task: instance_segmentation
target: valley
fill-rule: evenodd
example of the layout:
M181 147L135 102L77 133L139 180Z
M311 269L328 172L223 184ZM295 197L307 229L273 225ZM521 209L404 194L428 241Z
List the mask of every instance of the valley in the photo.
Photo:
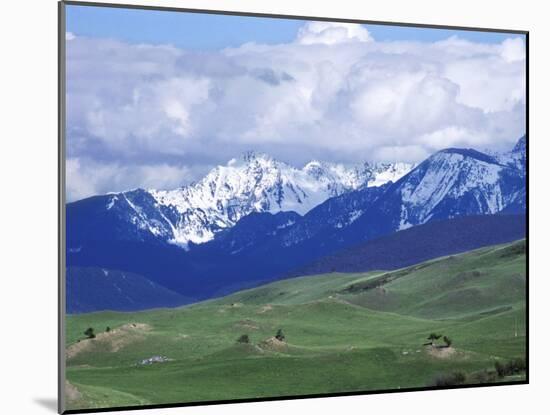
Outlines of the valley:
M59 333L59 412L73 413L296 398L529 383L529 305L528 106L528 35L519 30L391 24L355 20L246 13L120 6L88 8L62 2L59 15L60 94L58 254ZM21 240L33 240L34 216L26 215L17 232ZM435 408L423 399L421 412L449 412L448 404ZM366 400L359 404L364 413L372 409ZM38 195L33 211L43 211ZM31 182L22 190L36 192Z
M353 273L331 273L286 279L218 298L178 308L155 309L139 312L97 312L67 316L67 379L70 385L69 409L257 398L395 389L420 388L445 384L470 384L524 381L525 348L526 266L525 239L514 242L478 249L463 254L445 256L396 270ZM514 367L500 376L494 368L499 365ZM440 337L433 348L426 339L433 333ZM84 335L88 328L93 328L95 338ZM443 341L443 335L452 341L448 348Z

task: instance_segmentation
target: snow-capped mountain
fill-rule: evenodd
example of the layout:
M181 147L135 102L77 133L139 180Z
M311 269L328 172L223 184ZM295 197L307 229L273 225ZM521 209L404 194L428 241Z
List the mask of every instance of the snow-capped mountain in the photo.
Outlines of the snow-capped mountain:
M525 174L526 166L526 136L522 136L518 141L511 151L496 155L496 159L502 164L510 166L515 168L521 171Z
M241 159L233 159L224 166L217 166L198 182L173 190L137 190L105 196L105 209L120 216L140 233L143 240L158 238L184 247L190 242L197 244L212 240L217 233L234 225L242 218L254 212L266 212L273 213L291 211L303 215L329 198L366 186L378 186L398 179L410 171L413 165L402 163L366 163L361 166L349 166L312 160L300 170L265 154L246 152Z
M396 180L375 186L386 175L400 176L400 166L365 165L348 168L321 162L311 162L299 170L264 155L250 155L214 169L198 183L169 192L137 190L88 198L67 205L67 266L94 267L132 272L181 294L198 299L210 298L263 282L287 276L291 272L328 255L388 236L414 233L415 253L406 246L411 263L434 254L424 241L416 241L415 237L432 238L432 232L416 232L415 227L426 224L447 229L446 221L469 217L474 228L483 224L491 215L518 214L512 222L521 225L526 209L526 171L525 138L507 154L489 155L470 149L448 149L437 152ZM480 230L494 235L491 243L522 237L522 228L515 226L513 232L499 232L498 226L509 222L505 219ZM454 234L452 244L441 235L441 246L484 246L471 227L466 240ZM173 243L179 237L182 244L191 236L204 237L186 253Z
M498 158L470 149L445 149L434 154L398 180L378 187L363 187L329 199L316 207L302 217L297 218L292 225L284 228L268 228L264 231L270 234L268 251L275 252L280 247L305 252L328 251L437 220L445 220L457 217L503 213L524 213L526 205L525 194L525 172L522 167L526 161L520 140L510 154L514 153L514 160L523 160L523 164L510 163L505 164ZM249 222L240 222L210 244L216 245L226 252L240 252L248 247L259 249L258 242L261 238L248 230Z
M430 157L402 181L394 191L400 198L401 211L399 229L405 229L412 226L424 223L432 219L445 219L468 214L494 214L502 211L516 200L517 196L515 189L519 190L524 187L522 170L517 168L515 163L505 165L490 156L471 149L448 149L439 152Z

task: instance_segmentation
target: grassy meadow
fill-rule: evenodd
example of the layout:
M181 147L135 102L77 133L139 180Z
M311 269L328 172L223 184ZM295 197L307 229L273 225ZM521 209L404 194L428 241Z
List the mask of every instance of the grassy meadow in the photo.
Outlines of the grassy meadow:
M288 279L201 303L174 309L158 309L132 313L104 312L67 316L67 409L95 408L361 391L523 380L526 373L521 370L499 376L494 371L495 363L525 357L526 271L525 244L524 240L429 261L396 271L349 274L336 273ZM425 344L430 333L441 335L434 347ZM146 365L141 362L155 356L163 360ZM89 338L83 333L91 326L96 338ZM452 339L447 348L442 336ZM284 337L274 338L280 328Z

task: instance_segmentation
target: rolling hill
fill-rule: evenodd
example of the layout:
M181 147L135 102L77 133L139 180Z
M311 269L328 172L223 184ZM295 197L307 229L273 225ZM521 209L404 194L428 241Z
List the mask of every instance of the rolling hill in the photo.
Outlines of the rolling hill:
M512 243L488 247L462 254L442 257L391 272L339 273L301 277L279 281L217 299L175 309L162 309L136 313L103 312L67 316L67 375L72 397L68 402L70 409L177 402L188 402L425 387L433 385L440 376L461 371L465 383L523 382L525 372L501 378L494 373L494 362L525 357L525 300L526 275L525 240ZM432 331L452 338L452 348L423 346ZM92 326L98 334L95 339L86 339L82 332ZM285 334L282 341L272 338L279 329ZM243 333L248 335L249 343L236 342ZM159 363L141 363L156 356Z
M487 215L460 217L448 220L430 222L410 228L345 249L328 256L320 258L312 263L293 271L289 275L296 276L318 274L330 272L362 272L379 269L392 270L445 255L455 254L486 246L514 241L525 236L526 230L526 215Z
M394 269L446 254L457 253L489 245L507 242L525 237L525 215L488 215L466 218L457 218L446 221L438 221L401 231L351 248L313 262L318 256L314 250L301 250L296 247L281 247L257 243L252 251L245 250L237 253L227 252L222 249L210 250L202 247L187 253L177 247L121 241L91 242L81 251L72 255L79 261L69 261L70 267L109 269L140 275L156 284L187 298L198 300L218 297L278 279L293 276L335 271L352 272L379 269ZM245 223L236 225L230 232L242 242L253 238L257 241L265 241L256 234L247 234L247 229L263 230L283 225L295 219L295 215L281 212L276 215L258 213L242 219ZM81 291L74 301L86 302L92 306L91 299L86 292ZM90 292L102 292L103 287L92 288L93 281L102 282L100 278L88 281ZM93 311L105 310L105 303L95 296L99 301ZM148 308L135 302L133 310ZM164 306L173 306L174 302L167 302ZM132 288L126 285L120 285L121 289Z
M95 267L83 268L76 267L67 269L66 288L66 313L82 313L100 310L127 311L133 311L161 307L175 307L193 302L193 300L161 286L139 275L133 273Z

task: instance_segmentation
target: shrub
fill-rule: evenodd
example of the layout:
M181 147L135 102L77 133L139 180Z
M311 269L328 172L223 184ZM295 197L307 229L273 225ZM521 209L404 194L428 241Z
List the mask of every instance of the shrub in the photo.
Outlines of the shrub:
M472 379L477 383L483 384L488 382L488 377L489 379L488 372L485 370L481 370L483 371L476 372L471 375Z
M280 341L284 341L285 340L285 336L282 331L282 329L278 329L277 334L276 332L275 338Z
M496 382L497 378L497 376L496 372L492 371L487 371L488 378L487 379L488 383Z
M474 372L471 376L472 380L476 383L482 384L491 383L495 382L497 378L497 373L494 371L490 371L485 369L477 372Z
M501 378L507 376L521 373L526 371L527 367L526 360L523 358L516 358L510 360L505 363L498 361L495 362L495 368L497 375Z
M508 361L505 366L505 370L508 375L512 375L520 373L526 371L526 362L524 358L516 358Z
M435 386L439 387L443 387L459 385L463 384L466 380L466 376L463 372L458 371L448 374L444 374L437 376L433 382Z
M247 334L243 334L237 339L237 343L246 344L250 343L250 340L248 335Z
M436 340L437 340L442 337L441 336L440 334L432 333L427 337L427 340L429 340L432 346L434 345Z
M94 328L90 327L89 328L85 330L84 335L85 335L90 339L95 338Z
M108 325L106 328L106 332L110 332L111 330L111 329Z
M498 376L500 378L504 377L506 374L506 369L504 364L499 361L496 361L494 365Z
M446 347L450 347L452 344L452 339L446 336L443 337L444 344L445 342Z

